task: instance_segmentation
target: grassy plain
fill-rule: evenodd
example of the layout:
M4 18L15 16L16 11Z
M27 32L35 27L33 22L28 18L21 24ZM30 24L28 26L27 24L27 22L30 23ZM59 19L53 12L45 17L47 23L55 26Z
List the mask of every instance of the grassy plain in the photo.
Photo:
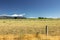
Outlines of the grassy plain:
M0 40L60 40L60 19L0 19ZM46 36L46 26L48 26L48 36ZM38 34L37 35L37 33L38 33Z

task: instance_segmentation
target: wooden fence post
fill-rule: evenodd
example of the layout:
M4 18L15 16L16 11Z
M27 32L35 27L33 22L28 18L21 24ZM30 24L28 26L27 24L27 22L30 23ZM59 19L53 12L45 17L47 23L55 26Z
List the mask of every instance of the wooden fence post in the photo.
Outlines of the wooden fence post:
M46 30L45 28L46 32L46 35L48 35L48 26L46 24Z

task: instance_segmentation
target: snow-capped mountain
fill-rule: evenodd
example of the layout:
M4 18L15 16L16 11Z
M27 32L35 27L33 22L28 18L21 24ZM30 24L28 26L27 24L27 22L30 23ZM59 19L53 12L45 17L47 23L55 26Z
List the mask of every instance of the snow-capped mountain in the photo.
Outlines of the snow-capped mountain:
M0 15L0 18L24 18L24 14L15 14L11 15L3 14L4 15Z

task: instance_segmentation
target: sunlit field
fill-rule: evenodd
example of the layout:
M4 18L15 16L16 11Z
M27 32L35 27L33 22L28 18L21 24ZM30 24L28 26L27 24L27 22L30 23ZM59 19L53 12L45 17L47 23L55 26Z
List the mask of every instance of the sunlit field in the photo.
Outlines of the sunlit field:
M60 40L60 20L58 19L0 19L0 40ZM46 25L48 28L48 35L46 35Z

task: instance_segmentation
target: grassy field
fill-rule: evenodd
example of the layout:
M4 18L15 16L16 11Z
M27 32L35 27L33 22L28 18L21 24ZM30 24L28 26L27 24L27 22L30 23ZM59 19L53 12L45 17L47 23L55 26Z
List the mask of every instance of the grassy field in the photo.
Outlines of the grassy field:
M60 40L60 20L58 19L31 19L33 20L29 19L0 19L0 40ZM46 36L46 26L48 26L48 36Z

